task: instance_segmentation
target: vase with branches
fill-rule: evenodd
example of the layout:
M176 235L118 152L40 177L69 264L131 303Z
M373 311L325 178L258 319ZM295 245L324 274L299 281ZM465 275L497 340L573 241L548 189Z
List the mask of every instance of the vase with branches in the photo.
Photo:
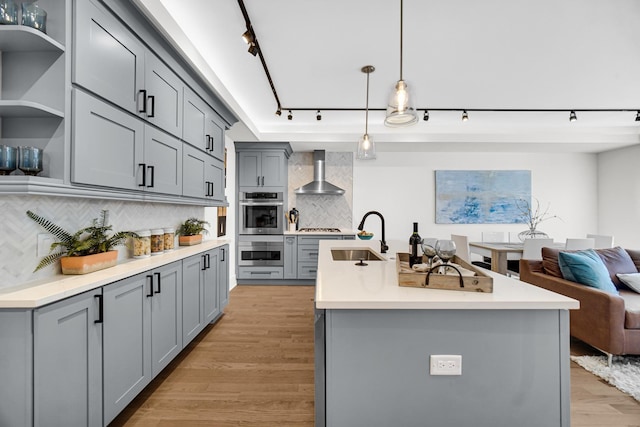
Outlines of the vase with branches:
M527 224L528 229L518 234L519 239L522 241L529 238L548 238L548 235L537 228L539 224L550 219L559 219L561 218L549 212L550 204L549 204L543 209L540 204L539 200L535 198L535 205L524 199L516 199L516 205L520 212L520 217L523 223Z
M125 243L126 239L130 237L137 237L136 233L128 231L121 231L108 235L112 228L108 223L108 210L102 210L99 218L93 219L91 226L80 229L74 233L71 233L49 220L29 210L25 214L30 218L59 240L51 244L50 253L40 260L34 271L37 271L65 257L77 257L95 255L112 251L114 247Z

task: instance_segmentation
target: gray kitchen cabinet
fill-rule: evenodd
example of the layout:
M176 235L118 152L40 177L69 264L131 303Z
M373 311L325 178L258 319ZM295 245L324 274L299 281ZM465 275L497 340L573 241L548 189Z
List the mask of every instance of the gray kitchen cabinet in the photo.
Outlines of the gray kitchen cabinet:
M172 136L150 126L120 110L78 89L74 89L73 93L75 113L72 150L72 181L77 183L115 188L180 195L182 191L182 142Z
M262 189L266 187L287 187L287 159L283 151L240 151L238 155L239 186L242 187L258 188Z
M284 238L284 279L296 279L298 275L297 250L297 237L294 235L285 235Z
M146 48L114 15L97 6L90 0L75 0L74 30L73 81L77 84L133 114L139 114L144 107L144 98L141 92L144 88Z
M179 195L182 193L183 165L183 143L176 138L150 126L145 126L144 138L144 166L140 167L140 172L144 174L142 180L138 185L144 184L145 191ZM144 173L141 169L145 169Z
M219 248L219 273L218 286L219 296L220 314L228 304L229 300L229 245L224 245Z
M150 271L134 276L104 287L103 362L104 392L104 421L105 425L112 421L135 397L182 349L182 269L181 260Z
M204 152L186 144L183 147L183 182L182 195L192 197L205 198L217 201L225 201L224 186L224 165L221 161L212 157Z
M341 235L299 235L297 238L297 279L315 279L317 275L317 271L319 247L319 240L342 240L343 236Z
M184 84L180 78L153 53L147 51L145 65L145 89L147 92L143 96L145 104L143 108L146 119L150 122L168 132L178 137L182 136L182 118Z
M183 140L197 148L204 151L221 160L224 160L224 124L218 114L190 88L184 87L184 94L183 121Z
M219 272L219 249L217 248L186 258L182 261L183 267L183 346L187 345L209 323L215 320L221 313L219 294L220 277Z
M254 266L249 267L238 267L238 279L258 279L262 280L279 279L284 279L283 271L283 267Z
M34 335L33 378L34 383L33 392L34 411L33 418L35 426L102 426L102 323L101 313L102 293L100 288L35 310L33 314Z

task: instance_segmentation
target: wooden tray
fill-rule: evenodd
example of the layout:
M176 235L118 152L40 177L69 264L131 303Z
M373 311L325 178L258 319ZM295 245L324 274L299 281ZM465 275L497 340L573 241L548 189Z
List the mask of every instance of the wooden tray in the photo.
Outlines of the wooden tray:
M493 293L493 279L479 268L455 256L450 262L457 264L464 268L475 272L476 276L462 276L462 288L459 275L445 275L434 273L429 274L429 286L426 285L427 272L409 272L409 259L410 255L407 253L396 253L396 269L398 277L398 286L439 289L472 292Z

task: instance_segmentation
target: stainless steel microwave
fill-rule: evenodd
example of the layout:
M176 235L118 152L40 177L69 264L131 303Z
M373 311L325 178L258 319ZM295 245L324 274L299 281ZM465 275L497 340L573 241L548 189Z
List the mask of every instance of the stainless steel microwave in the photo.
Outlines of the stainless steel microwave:
M244 235L281 235L284 231L284 201L282 192L241 192L239 199L239 234Z

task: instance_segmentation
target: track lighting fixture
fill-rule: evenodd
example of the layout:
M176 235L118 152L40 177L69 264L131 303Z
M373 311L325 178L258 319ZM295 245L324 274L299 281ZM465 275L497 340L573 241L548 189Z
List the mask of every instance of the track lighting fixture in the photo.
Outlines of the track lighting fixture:
M466 110L463 110L462 117L462 121L465 122L469 120L468 114Z
M281 108L278 108L275 113L277 116L281 116L282 113Z
M254 40L253 36L249 30L248 30L243 33L242 37L245 42L245 43L250 44L254 42Z
M288 120L292 120L293 116L292 117L292 112L290 109L288 112L287 118Z
M640 111L638 111L635 119L636 122L640 122Z
M356 158L360 160L372 160L376 158L375 144L368 134L368 114L369 92L369 79L370 73L374 72L375 70L374 66L369 65L362 67L361 71L367 74L366 96L365 119L365 131L358 144Z
M247 29L242 35L243 40L248 44L248 52L254 56L256 56L258 52L258 49L257 44L255 40L255 37L250 29Z
M570 122L574 122L577 121L577 117L575 111L572 110L570 113L570 117L569 118Z
M417 113L413 106L413 99L409 93L407 84L403 79L403 0L400 0L400 78L393 89L387 108L386 117L384 123L390 127L403 127L415 124L418 120Z
M316 115L316 119L317 121L321 121L322 119L322 117L320 111L321 110L317 110Z
M428 121L429 119L429 114L428 110L425 110L423 116L423 121Z

